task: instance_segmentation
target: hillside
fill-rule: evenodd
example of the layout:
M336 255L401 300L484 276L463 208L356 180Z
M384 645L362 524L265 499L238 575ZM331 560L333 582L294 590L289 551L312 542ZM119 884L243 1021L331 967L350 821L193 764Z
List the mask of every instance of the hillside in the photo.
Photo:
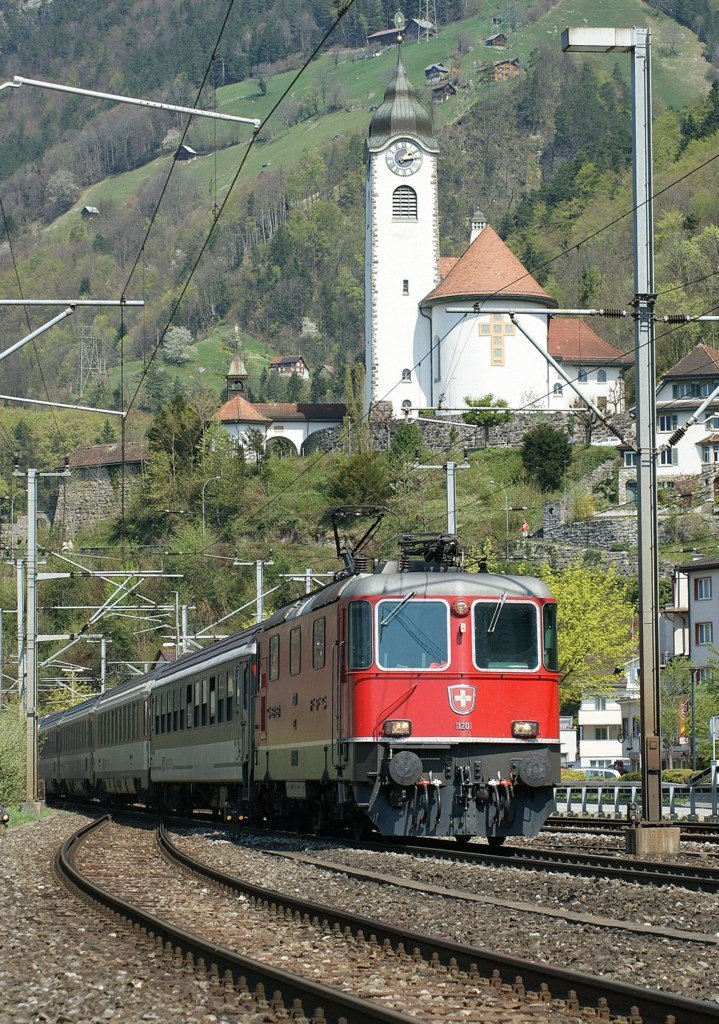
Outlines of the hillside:
M339 46L315 60L260 135L174 320L195 336L197 360L179 369L156 360L149 381L157 395L179 388L219 392L226 364L239 338L257 375L265 355L301 349L312 365L330 361L338 370L336 387L341 387L344 366L361 349L363 312L363 141L372 107L380 100L395 57L390 50L360 61L357 47ZM501 55L482 45L495 10L487 3L470 17L445 26L437 38L404 46L403 58L414 81L422 82L425 64L439 59L458 67L459 98L435 107L442 152L440 168L443 251L458 253L465 247L467 215L479 202L531 267L567 240L575 221L593 209L609 215L623 194L629 149L625 62L570 58L559 54L558 33L562 24L621 17L613 0L596 11L587 0L517 4L509 32L510 56L518 55L529 69L525 78L487 86L477 80L478 65ZM143 297L145 312L128 313L122 326L116 314L79 314L37 344L56 398L77 395L79 326L94 327L109 370L108 382L85 400L118 401L120 348L125 364L126 393L131 392L189 274L212 220L214 204L222 201L248 143L234 145L226 127L193 126L188 137L205 156L175 169L141 258L132 268L172 162L170 152L83 188L80 184L91 171L89 154L119 154L107 117L118 116L128 138L153 120L146 113L126 110L97 114L77 133L71 123L81 101L21 92L5 98L4 152L13 138L12 120L28 101L66 120L66 142L53 146L52 131L32 189L27 186L29 170L12 175L2 192L25 293L78 295ZM655 84L661 107L706 95L709 69L696 36L664 15L633 0L636 20L650 23L656 36ZM254 77L220 87L202 100L228 111L265 115L290 80L291 72L257 63ZM34 355L29 351L0 367L0 382L11 394L44 392ZM551 285L568 299L588 272L564 260L553 269ZM3 59L38 59L41 71L68 80L60 65L38 58L34 36L26 54L19 43ZM6 250L0 250L0 289L14 295L18 286ZM71 25L78 9L57 0L52 6L56 32ZM25 327L16 310L2 311L2 337L15 337ZM602 280L610 289L626 288L624 265L615 261ZM71 181L61 202L47 189L53 167ZM73 72L77 80L93 72L89 46ZM319 324L318 336L300 339L300 324L305 315ZM87 223L78 214L84 203L99 207L101 216ZM105 23L117 30L118 5L109 4ZM657 156L670 165L676 153L665 144ZM666 110L666 124L678 125L678 116ZM153 409L155 400L145 393L138 400ZM567 189L566 182L581 184L581 196ZM595 269L589 283L599 295ZM354 41L342 28L341 42ZM163 144L154 128L155 149Z

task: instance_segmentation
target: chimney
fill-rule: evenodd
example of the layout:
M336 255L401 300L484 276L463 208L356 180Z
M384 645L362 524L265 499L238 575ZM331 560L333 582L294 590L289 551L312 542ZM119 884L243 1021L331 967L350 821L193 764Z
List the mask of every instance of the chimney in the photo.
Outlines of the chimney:
M472 216L471 221L471 227L470 244L474 242L476 238L480 235L487 225L486 217L481 211L476 210Z

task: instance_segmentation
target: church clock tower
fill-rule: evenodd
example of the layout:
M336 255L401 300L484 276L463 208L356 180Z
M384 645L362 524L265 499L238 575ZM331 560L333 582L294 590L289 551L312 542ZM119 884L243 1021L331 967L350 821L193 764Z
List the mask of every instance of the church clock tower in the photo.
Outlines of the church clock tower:
M433 364L431 322L419 313L419 303L438 284L439 250L437 181L437 144L433 136L431 115L423 106L405 71L398 46L397 66L383 101L372 118L367 144L365 282L365 328L366 406L370 408L378 403L392 403L394 417L401 415L403 409L428 406L437 368Z

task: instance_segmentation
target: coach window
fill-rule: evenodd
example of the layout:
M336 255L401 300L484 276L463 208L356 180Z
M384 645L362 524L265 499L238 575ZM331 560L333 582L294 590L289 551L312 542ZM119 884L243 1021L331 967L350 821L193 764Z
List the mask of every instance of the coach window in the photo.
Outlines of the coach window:
M381 668L398 670L407 669L439 671L446 668L449 661L449 609L447 604L441 601L396 599L380 601L377 607L377 633L378 663Z
M315 620L313 624L313 669L322 669L325 665L325 629L326 621L324 616Z
M477 601L474 606L474 656L477 669L501 671L520 671L535 670L539 667L537 610L534 604L526 602L507 602L504 597L497 601Z
M301 626L297 626L290 630L290 674L293 675L299 674L301 669Z
M369 602L361 600L351 601L349 608L348 669L363 669L369 667L372 663L372 635L371 618L372 610Z
M269 645L269 657L268 674L271 681L278 679L279 675L280 638L277 633L270 638Z
M201 685L200 681L196 681L194 684L194 727L200 727L200 699L201 695L200 691Z
M217 718L218 725L224 723L224 706L226 690L226 685L225 676L224 673L218 676Z
M206 726L208 722L208 706L209 702L208 695L208 679L203 679L201 684L202 688L201 721L201 726Z
M209 724L213 726L216 722L217 702L216 677L212 676L209 681Z
M179 727L179 713L180 695L180 691L176 689L173 692L173 732L177 732Z

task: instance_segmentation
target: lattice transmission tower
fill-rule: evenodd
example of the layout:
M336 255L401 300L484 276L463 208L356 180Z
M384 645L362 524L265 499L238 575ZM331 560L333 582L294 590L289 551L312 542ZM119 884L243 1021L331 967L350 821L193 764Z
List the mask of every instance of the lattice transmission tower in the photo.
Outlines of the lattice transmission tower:
M428 41L432 35L436 35L439 29L437 19L437 9L436 0L418 0L418 14L417 19L420 25L418 36L418 41L423 40Z
M82 396L89 382L100 383L106 372L106 360L100 355L100 340L94 328L84 325L80 326L80 356L79 379L79 395Z

